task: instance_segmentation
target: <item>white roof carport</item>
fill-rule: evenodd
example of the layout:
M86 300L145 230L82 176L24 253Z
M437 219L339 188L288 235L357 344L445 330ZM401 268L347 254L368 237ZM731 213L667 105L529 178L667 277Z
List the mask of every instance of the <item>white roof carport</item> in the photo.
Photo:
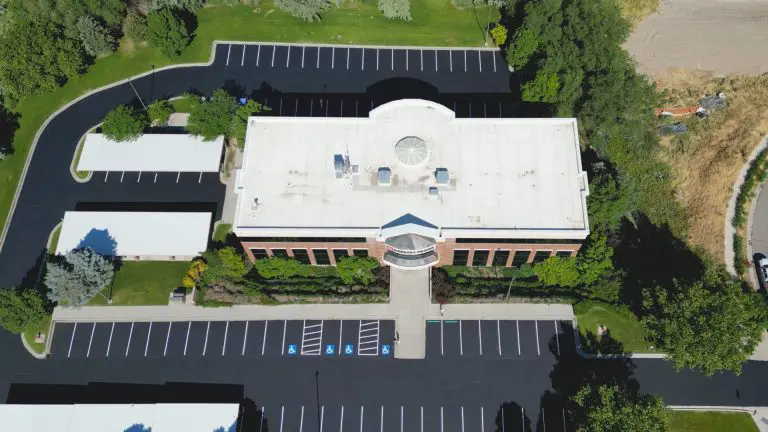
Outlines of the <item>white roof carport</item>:
M219 170L223 149L224 136L220 136L212 141L205 141L200 137L187 134L146 134L133 141L116 142L101 134L91 133L86 136L76 171L181 172L215 172Z
M174 432L178 431L191 432L232 431L236 429L239 412L239 404L78 404L74 405L0 405L0 422L5 430L17 432L118 432L135 431Z
M56 249L56 254L64 254L73 249L88 247L103 255L162 260L192 258L207 250L212 214L207 212L109 212L71 211L65 213L58 243Z

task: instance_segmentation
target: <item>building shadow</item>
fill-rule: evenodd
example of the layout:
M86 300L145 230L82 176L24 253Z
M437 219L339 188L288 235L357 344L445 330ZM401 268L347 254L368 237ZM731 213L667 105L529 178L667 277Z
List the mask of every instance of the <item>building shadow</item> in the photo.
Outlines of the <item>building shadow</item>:
M242 385L226 384L191 383L142 384L112 383L93 382L83 385L16 383L11 383L5 403L10 404L140 404L175 403L242 403L244 392Z

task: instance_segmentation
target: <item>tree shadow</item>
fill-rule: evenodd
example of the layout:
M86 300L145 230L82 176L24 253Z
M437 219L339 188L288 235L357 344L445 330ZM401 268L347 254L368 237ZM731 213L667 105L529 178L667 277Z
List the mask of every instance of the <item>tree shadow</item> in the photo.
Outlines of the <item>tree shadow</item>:
M526 414L522 406L514 402L511 401L502 403L497 412L495 420L496 432L530 432L532 431L530 418Z
M0 159L4 158L5 156L13 154L15 150L13 143L15 134L19 127L20 114L12 112L3 105L0 105Z
M240 411L240 415L238 427L236 430L241 431L258 431L269 432L269 426L267 418L265 417L263 407L257 406L253 400L246 398L241 404Z
M623 343L611 336L610 329L606 329L601 337L591 330L581 329L580 332L580 338L581 348L583 352L593 354L613 355L626 354Z
M622 291L620 295L621 302L628 305L638 316L642 316L643 290L658 286L674 293L674 279L692 280L700 278L704 270L704 265L700 258L682 241L672 234L667 226L660 227L652 224L644 215L640 214L635 217L635 224L626 219L622 220L619 232L620 242L614 249L614 261L617 267L626 270Z

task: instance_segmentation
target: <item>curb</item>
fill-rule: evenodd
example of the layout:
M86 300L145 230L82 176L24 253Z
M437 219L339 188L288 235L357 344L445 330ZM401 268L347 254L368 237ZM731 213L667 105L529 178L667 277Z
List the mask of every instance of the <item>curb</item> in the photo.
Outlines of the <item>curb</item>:
M733 241L734 229L732 221L735 214L736 199L746 178L746 174L750 166L759 153L768 146L768 136L765 136L753 150L739 172L738 176L732 187L731 196L727 205L724 224L724 259L728 273L738 277L741 275L736 275L734 264ZM751 220L747 220L748 230L751 225ZM749 239L744 240L749 244Z
M385 45L370 45L350 43L349 44L317 43L283 42L255 41L218 41L214 40L213 44L245 45L291 46L306 47L337 48L350 48L373 49L391 49L426 50L463 51L467 50L488 51L492 52L497 51L501 51L501 48L497 46L466 46L462 47L454 46L437 46Z
M93 175L93 171L89 171L85 179L78 177L76 173L75 158L78 152L78 150L82 152L81 146L84 146L86 136L102 124L100 123L95 126L83 134L78 142L70 164L70 173L75 181L79 183L86 183L90 181Z
M45 360L47 357L47 342L46 345L46 349L44 353L39 353L33 350L31 346L28 343L24 335L25 334L21 332L20 337L23 345L30 355L36 358L41 360Z
M759 186L754 198L752 198L747 220L746 237L745 241L746 245L747 258L752 262L752 258L754 254L752 243L752 231L754 214L761 195L764 190L765 182ZM750 265L748 271L749 279L753 286L753 288L760 288L758 279L753 265Z
M637 353L615 354L594 354L583 351L580 339L580 334L578 330L578 324L576 319L572 319L576 352L582 357L586 359L661 359L665 359L667 354L653 353Z

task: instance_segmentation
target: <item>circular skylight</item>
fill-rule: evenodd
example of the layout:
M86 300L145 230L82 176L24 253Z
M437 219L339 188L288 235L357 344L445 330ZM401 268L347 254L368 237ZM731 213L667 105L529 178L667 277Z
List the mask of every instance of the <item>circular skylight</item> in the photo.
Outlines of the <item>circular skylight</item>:
M421 138L413 136L410 136L400 139L395 146L395 151L397 159L404 165L413 166L418 165L426 161L429 154L426 143Z

